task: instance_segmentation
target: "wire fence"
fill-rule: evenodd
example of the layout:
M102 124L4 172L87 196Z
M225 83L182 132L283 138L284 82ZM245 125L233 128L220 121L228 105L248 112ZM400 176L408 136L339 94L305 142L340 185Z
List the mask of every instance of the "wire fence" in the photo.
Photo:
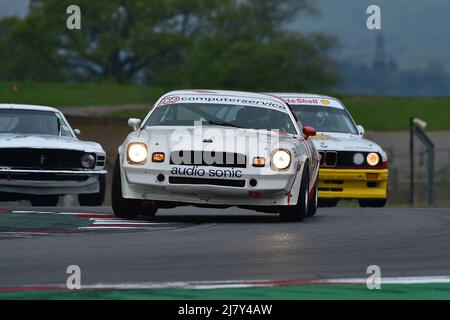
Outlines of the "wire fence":
M389 160L389 190L391 202L406 203L410 203L410 156L409 152L399 152L394 149L387 149ZM434 186L433 189L435 196L435 204L450 203L450 148L437 148L435 152ZM427 181L428 177L427 166L427 156L425 148L417 150L414 154L415 163L414 164L415 176L414 178L417 203L426 203Z

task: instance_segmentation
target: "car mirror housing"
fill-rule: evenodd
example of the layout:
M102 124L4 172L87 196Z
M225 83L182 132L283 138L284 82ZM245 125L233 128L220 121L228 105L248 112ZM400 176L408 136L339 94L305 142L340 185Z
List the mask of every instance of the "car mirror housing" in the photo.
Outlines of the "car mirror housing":
M79 137L81 134L81 130L79 129L75 129L73 130L76 136Z
M365 130L363 126L359 125L357 125L357 129L360 136L364 136L365 132Z
M142 120L135 118L130 118L128 121L128 126L129 126L135 130L138 130L142 122Z
M307 139L312 136L316 136L317 133L315 128L307 126L306 125L303 129L303 134L305 135L306 139Z

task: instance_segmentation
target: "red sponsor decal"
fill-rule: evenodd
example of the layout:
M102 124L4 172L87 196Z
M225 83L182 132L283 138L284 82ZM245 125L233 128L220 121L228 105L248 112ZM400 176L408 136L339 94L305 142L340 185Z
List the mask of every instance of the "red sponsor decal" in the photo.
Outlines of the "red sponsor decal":
M297 98L296 98L287 98L283 100L289 104L310 104L319 105L320 103L318 99Z

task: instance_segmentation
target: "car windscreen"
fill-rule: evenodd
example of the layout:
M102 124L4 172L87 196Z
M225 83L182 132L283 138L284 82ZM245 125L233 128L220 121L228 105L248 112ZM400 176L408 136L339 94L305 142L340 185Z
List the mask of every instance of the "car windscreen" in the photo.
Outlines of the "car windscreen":
M358 134L357 128L355 127L354 123L348 113L345 109L340 109L328 106L304 105L292 105L292 110L303 125L314 127L319 132L328 132L343 133Z
M278 130L285 133L292 134L297 134L293 121L287 113L273 109L267 108L238 105L222 104L198 104L190 103L182 104L172 104L158 107L152 113L145 123L145 127L158 126L194 126L194 122L202 122L202 125L211 126L220 126L262 130Z
M72 137L71 131L58 113L49 111L20 110L10 109L0 110L0 133L25 134L50 135Z

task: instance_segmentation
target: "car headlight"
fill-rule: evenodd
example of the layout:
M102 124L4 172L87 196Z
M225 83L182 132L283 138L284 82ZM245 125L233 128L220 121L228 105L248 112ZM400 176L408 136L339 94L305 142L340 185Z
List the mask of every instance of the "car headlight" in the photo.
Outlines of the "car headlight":
M380 158L378 154L376 153L369 153L367 156L367 163L371 166L375 166L379 164L380 160Z
M91 154L85 154L80 158L81 164L84 168L93 168L95 165L95 156Z
M353 163L356 165L361 165L363 164L365 159L364 160L364 155L361 153L355 153L353 157Z
M148 149L146 144L138 142L139 143L130 143L128 146L127 155L127 159L130 164L145 164L147 160L148 156Z
M291 163L291 155L289 151L285 149L280 149L276 151L275 151L272 156L272 164L275 169L282 170L288 169Z

